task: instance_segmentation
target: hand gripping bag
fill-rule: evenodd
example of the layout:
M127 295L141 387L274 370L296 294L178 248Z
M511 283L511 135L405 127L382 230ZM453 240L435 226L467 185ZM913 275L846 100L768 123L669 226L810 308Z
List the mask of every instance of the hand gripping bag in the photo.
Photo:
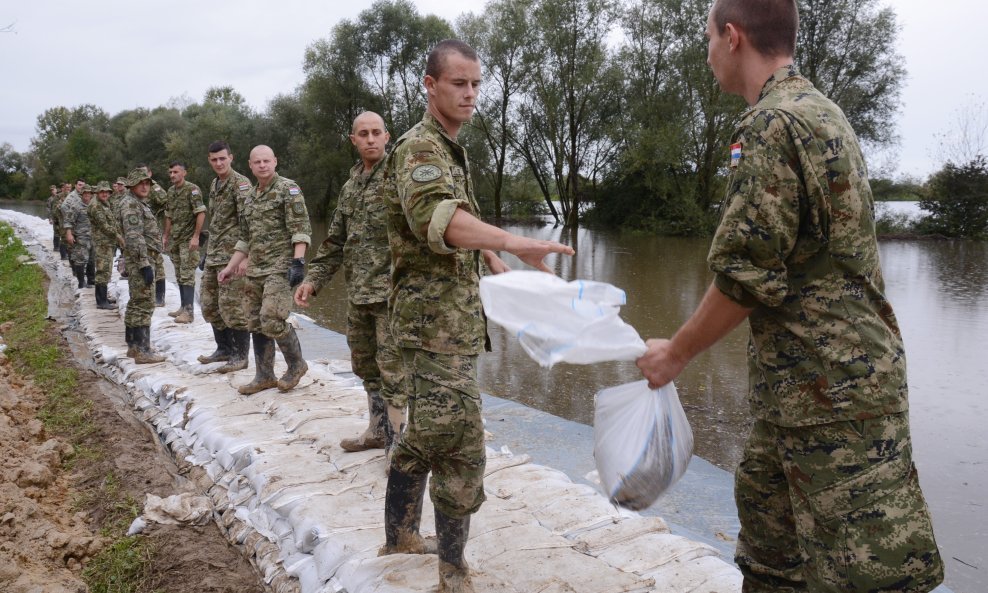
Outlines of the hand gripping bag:
M673 382L655 390L649 389L646 380L603 389L595 396L594 435L594 458L601 484L612 503L636 511L650 507L660 495L680 478L686 470L693 452L693 435Z

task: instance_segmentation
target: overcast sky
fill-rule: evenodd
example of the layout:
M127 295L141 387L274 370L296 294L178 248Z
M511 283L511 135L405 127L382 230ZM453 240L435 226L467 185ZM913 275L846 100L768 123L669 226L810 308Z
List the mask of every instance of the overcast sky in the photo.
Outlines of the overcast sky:
M290 92L303 81L302 62L305 48L315 40L328 37L335 22L352 18L371 5L372 0L279 0L128 2L117 0L62 1L42 0L4 0L0 5L0 28L13 23L14 33L0 33L0 143L9 142L19 151L28 151L37 116L49 107L93 103L111 114L137 107L155 107L183 94L198 102L210 86L231 85L260 111L277 95ZM951 128L959 110L988 98L988 81L983 60L974 58L983 38L977 29L988 21L988 3L974 0L884 0L895 7L902 28L898 44L909 74L897 127L903 142L895 153L899 173L924 177L936 168L932 158L938 133ZM485 0L413 0L422 14L435 14L453 22L462 12L481 12ZM874 157L873 168L886 159Z

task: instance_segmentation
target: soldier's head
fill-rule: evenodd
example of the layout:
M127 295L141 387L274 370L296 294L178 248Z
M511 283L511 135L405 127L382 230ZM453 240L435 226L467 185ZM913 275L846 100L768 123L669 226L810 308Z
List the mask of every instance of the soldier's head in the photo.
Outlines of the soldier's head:
M93 192L93 187L87 184L83 184L80 194L83 202L88 205L92 198Z
M68 182L63 182L62 185L62 191L66 193L70 192L71 191L72 185Z
M383 118L375 112L366 111L357 116L353 122L350 137L351 142L356 148L364 165L368 169L382 159L390 136L386 129Z
M126 187L126 177L118 177L116 181L113 184L113 193L118 194L123 193Z
M180 161L174 161L169 164L169 168L168 172L171 183L177 186L183 186L187 172L186 165Z
M77 193L82 194L83 189L86 184L85 180L81 178L78 178L75 183L75 188Z
M233 156L229 146L225 141L213 141L208 148L208 162L218 177L223 180L227 178L230 172L233 160Z
M102 202L106 202L111 194L111 188L109 182L104 180L99 182L95 188L97 195L98 199Z
M779 64L791 63L794 52L799 19L795 0L715 0L709 12L705 34L708 39L708 54L707 61L724 92L741 95L748 99L752 91L757 95L765 81Z
M150 176L146 167L140 166L130 172L126 180L125 184L129 191L139 199L146 199L150 192L151 186L151 181Z
M460 127L471 119L474 112L481 82L481 65L477 53L468 45L458 40L445 40L437 44L428 57L424 82L428 97L428 109L439 121L454 139Z
M50 188L50 193L53 195L57 194L58 190L57 186L53 185L51 185Z
M249 165L252 172L260 185L265 185L276 175L277 160L271 148L264 145L258 145L251 150L249 157Z

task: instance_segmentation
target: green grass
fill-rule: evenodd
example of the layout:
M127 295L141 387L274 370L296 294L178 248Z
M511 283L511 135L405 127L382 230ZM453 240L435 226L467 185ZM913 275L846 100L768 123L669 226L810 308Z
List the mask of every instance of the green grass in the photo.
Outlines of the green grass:
M38 266L20 261L28 253L9 225L0 222L0 323L3 340L8 346L5 353L18 373L30 378L48 398L38 415L49 433L61 436L72 444L75 452L65 461L68 467L81 461L101 459L103 452L96 439L90 439L95 433L90 402L79 395L79 371L65 351L59 336L51 330L47 316L46 275ZM139 504L120 489L117 477L111 473L96 487L81 493L74 503L76 509L97 510L102 517L101 534L113 542L85 567L83 578L93 593L148 593L150 576L153 548L146 538L139 536L127 537L125 533L131 522L140 512Z

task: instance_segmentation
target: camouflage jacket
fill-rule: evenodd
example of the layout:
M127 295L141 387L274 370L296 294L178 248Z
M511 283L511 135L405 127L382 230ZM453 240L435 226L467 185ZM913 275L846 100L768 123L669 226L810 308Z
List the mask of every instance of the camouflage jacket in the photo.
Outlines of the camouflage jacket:
M422 119L399 139L387 160L386 170L387 180L388 232L392 255L392 290L389 299L392 332L398 346L446 354L475 355L487 350L486 320L479 295L481 260L480 251L449 247L444 240L445 231L457 208L479 217L479 209L474 197L466 150L452 140L434 117L427 112Z
M366 175L362 161L350 170L350 178L342 189L328 233L311 262L305 281L312 283L317 293L329 281L339 268L343 265L349 302L360 305L387 302L390 285L391 256L387 232L387 208L384 201L383 171L385 159L381 159Z
M59 200L57 196L50 196L46 202L46 210L48 217L49 221L54 222L55 220L53 209L57 207L59 203Z
M152 179L152 186L147 201L148 206L150 207L159 225L159 229L163 229L165 211L167 207L167 192L157 182Z
M128 264L132 263L141 268L154 265L157 254L162 251L161 233L154 215L148 203L128 192L121 202L118 214L125 241L124 253Z
M791 66L777 70L765 85L757 104L745 113L733 139L730 178L719 225L707 258L718 288L734 301L751 308L749 350L750 400L754 417L785 426L802 426L887 415L907 410L906 370L903 343L894 313L885 296L874 225L873 202L865 165L854 131L840 110Z
M207 244L206 266L225 266L229 261L240 238L240 217L244 203L253 188L249 178L235 171L231 170L226 182L222 183L219 178L215 178L210 185L209 202L209 240Z
M188 242L194 234L197 214L206 212L201 190L196 184L187 181L179 188L173 185L166 191L166 204L164 216L171 219L170 244L181 242Z
M118 214L111 201L111 198L104 202L97 197L92 199L88 207L88 213L90 221L94 231L94 238L102 242L117 245L123 239L123 235Z
M61 205L61 221L63 230L72 230L74 237L87 237L91 236L91 227L87 212L86 205L78 193L71 193Z
M293 258L294 244L299 243L311 244L311 226L302 192L294 181L276 175L264 190L253 188L246 198L240 218L240 239L234 248L249 255L247 274L250 278L274 274L287 273Z

